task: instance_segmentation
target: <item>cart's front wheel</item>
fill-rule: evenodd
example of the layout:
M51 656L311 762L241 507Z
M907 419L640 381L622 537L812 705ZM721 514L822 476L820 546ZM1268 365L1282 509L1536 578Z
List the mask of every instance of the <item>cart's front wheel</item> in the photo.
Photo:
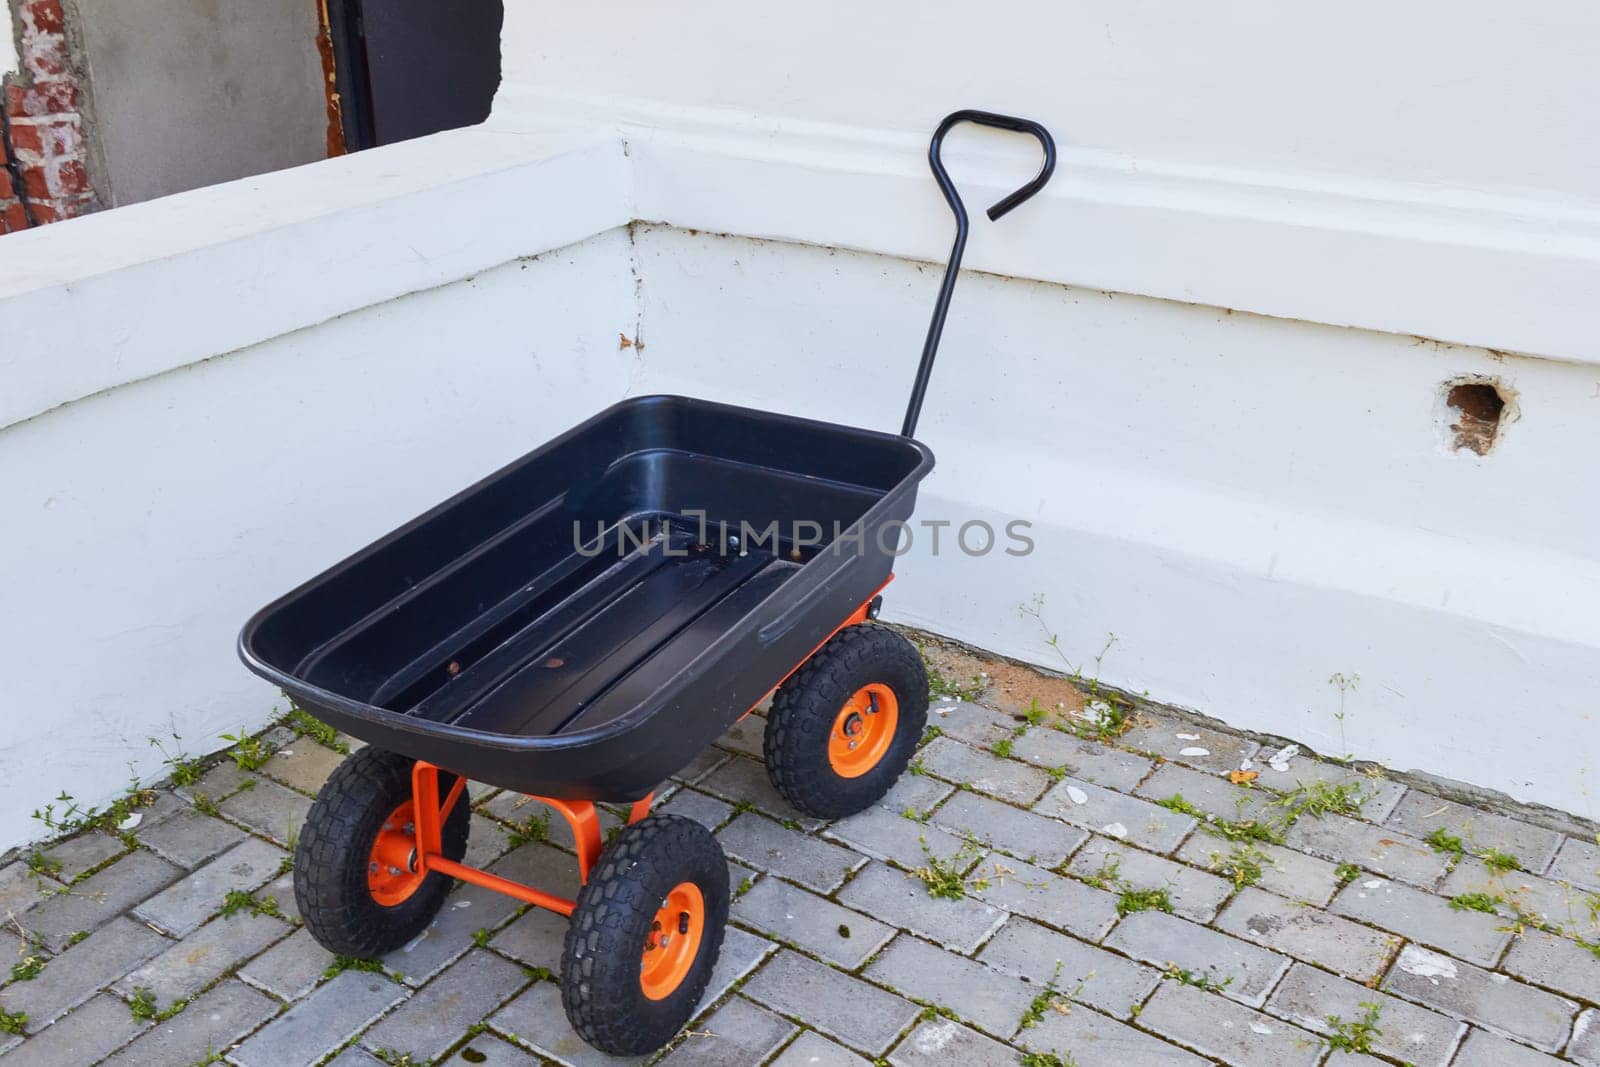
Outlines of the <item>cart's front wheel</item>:
M307 928L322 946L337 954L364 958L382 955L407 943L426 928L441 906L453 880L441 874L418 871L411 773L414 761L394 753L368 747L347 758L326 781L310 809L295 852L294 883L297 904ZM442 826L442 851L447 858L459 861L465 852L470 826L469 799L464 789ZM440 774L441 796L447 793L455 777Z
M925 670L915 646L894 631L875 623L863 623L842 629L778 689L769 712L763 747L769 778L786 800L802 812L820 818L839 818L863 810L884 796L908 764L926 724L928 684Z
M606 849L577 898L562 958L562 996L568 1018L577 1033L597 1049L616 1055L641 1055L668 1043L689 1019L704 992L721 947L730 898L727 861L717 840L700 824L678 815L653 815L629 827Z

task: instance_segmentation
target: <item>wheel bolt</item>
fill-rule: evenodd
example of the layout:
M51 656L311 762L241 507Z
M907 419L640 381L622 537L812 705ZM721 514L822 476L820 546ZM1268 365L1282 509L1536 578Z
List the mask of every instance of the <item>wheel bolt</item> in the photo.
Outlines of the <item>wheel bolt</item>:
M399 867L391 866L388 869L388 873L392 876L397 876L402 873Z
M854 750L857 746L858 742L852 739L849 743L848 748Z

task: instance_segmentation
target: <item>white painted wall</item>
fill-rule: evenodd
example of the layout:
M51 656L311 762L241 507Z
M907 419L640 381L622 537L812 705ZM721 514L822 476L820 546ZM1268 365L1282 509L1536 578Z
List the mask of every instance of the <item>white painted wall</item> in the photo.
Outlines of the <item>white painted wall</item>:
M0 728L0 848L41 834L28 814L64 789L86 804L104 806L134 774L160 777L162 756L146 741L151 735L194 756L221 747L220 732L260 728L275 701L272 691L240 666L232 644L245 618L271 599L624 393L628 364L616 334L633 328L627 234L615 229L576 245L373 307L93 396L0 431L0 489L7 517L0 535L6 610L0 613L0 672L6 679Z

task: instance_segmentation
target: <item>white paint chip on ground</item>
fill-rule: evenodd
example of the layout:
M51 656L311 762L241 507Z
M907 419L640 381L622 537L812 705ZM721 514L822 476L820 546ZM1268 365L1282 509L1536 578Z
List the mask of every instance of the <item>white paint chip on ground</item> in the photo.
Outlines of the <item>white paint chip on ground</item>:
M1174 735L1178 740L1193 741L1197 741L1200 739L1200 735L1192 733L1178 733Z
M1269 765L1274 771L1282 773L1287 771L1291 760L1299 753L1299 745L1291 744L1281 749L1269 758Z
M1447 957L1413 945L1408 945L1401 955L1398 964L1402 970L1413 975L1430 979L1437 985L1439 979L1456 979L1458 972L1455 963Z
M1088 798L1086 792L1075 786L1067 786L1067 793L1072 802L1079 805L1087 804Z
M1202 757L1211 755L1209 750L1202 747L1187 747L1180 750L1179 755L1189 757Z
M1117 839L1122 839L1127 837L1128 831L1126 827L1119 822L1114 822L1102 827L1102 832Z
M1269 1027L1261 1023L1252 1021L1249 1025L1252 1032L1261 1035L1270 1035L1275 1032Z

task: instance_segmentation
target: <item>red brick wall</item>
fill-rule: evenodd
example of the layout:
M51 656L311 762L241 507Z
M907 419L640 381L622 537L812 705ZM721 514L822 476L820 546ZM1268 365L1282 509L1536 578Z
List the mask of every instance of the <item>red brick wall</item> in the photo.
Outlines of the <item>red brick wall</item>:
M5 79L4 94L5 122L0 128L0 165L0 234L82 214L94 208L94 195L89 174L79 83L70 58L61 0L11 0L18 13L21 71Z

